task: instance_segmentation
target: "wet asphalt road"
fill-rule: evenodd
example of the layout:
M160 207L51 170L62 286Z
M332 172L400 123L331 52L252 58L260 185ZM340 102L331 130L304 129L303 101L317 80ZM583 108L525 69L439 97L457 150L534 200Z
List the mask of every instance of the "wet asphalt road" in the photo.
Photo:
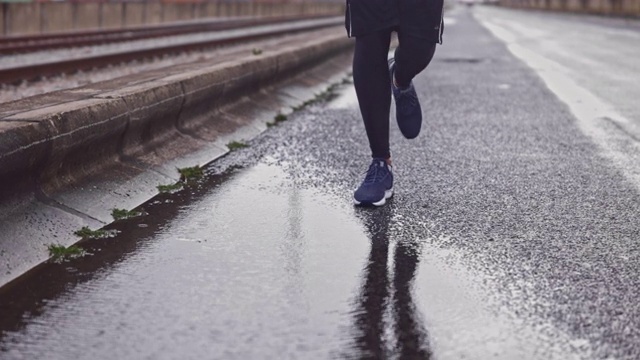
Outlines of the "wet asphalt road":
M633 165L637 147L632 131L639 121L632 97L606 97L570 72L562 73L565 87L549 85L544 62L524 63L522 49L504 46L509 41L546 59L553 57L553 48L535 46L545 42L544 27L535 28L538 38L499 38L513 23L540 22L541 14L506 13L495 9L455 9L448 14L445 45L439 48L432 66L416 79L426 118L422 136L406 142L392 124L392 143L397 193L387 206L377 209L353 208L350 197L368 164L368 147L350 86L343 86L339 99L294 113L290 119L251 142L251 147L233 153L207 167L207 179L175 195L161 195L143 206L149 215L110 225L122 232L117 237L86 244L91 255L67 263L44 266L25 280L0 290L1 359L383 359L636 359L640 357L640 222L638 218L640 192ZM628 121L625 126L600 126L569 102L574 84L603 101ZM597 31L630 33L628 46L638 46L632 31L613 22L596 22L556 17L550 20ZM637 82L624 84L630 93L637 90ZM607 147L603 139L615 139L615 146ZM609 61L619 61L613 51Z

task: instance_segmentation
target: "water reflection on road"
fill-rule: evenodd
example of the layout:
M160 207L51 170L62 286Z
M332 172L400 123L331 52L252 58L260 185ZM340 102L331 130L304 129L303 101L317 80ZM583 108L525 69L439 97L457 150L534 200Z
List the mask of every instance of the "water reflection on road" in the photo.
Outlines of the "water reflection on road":
M389 227L393 217L393 206L390 202L389 206L378 209L362 209L358 214L366 225L371 241L369 260L363 271L362 279L363 283L355 305L353 337L356 349L360 351L360 358L389 358L395 355L402 359L416 358L428 360L431 356L428 340L428 334L413 299L412 287L420 260L420 247L417 242L403 241L391 243Z
M565 350L557 346L558 335L551 336L494 311L486 304L491 295L483 292L476 275L469 273L452 252L429 245L431 233L420 225L407 206L396 206L393 199L383 208L354 208L346 199L332 195L326 188L311 188L297 182L295 172L274 164L262 162L245 169L213 177L200 186L146 207L150 215L122 223L122 234L92 251L96 255L63 264L50 264L34 272L18 286L0 293L0 354L3 359L137 359L141 358L288 359L429 359L437 355L439 359L479 358L512 359L532 354L534 359L570 359Z

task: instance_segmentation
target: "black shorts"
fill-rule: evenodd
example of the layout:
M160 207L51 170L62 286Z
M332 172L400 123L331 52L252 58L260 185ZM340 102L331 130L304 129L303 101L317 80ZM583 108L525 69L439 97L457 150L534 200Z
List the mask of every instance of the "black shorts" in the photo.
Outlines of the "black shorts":
M347 0L347 7L345 17L345 24L349 37L356 37L384 29L393 28L404 34L425 39L432 42L441 44L444 27L443 20L443 0Z

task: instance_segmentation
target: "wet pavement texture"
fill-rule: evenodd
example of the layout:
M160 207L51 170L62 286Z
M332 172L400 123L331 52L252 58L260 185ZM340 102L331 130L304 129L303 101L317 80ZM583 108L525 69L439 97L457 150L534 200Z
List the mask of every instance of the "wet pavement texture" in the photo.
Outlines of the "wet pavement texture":
M120 231L116 238L83 242L90 255L59 264L45 264L0 290L0 358L5 359L330 359L637 359L640 355L639 205L640 191L623 169L617 166L579 125L572 113L529 67L515 57L465 9L454 9L449 15L445 41L429 69L415 80L426 118L420 138L405 141L391 120L396 195L384 208L353 208L351 196L369 162L369 151L351 86L342 86L338 99L297 112L250 143L251 147L234 152L208 166L206 178L177 193L160 195L142 206L148 215L108 225Z

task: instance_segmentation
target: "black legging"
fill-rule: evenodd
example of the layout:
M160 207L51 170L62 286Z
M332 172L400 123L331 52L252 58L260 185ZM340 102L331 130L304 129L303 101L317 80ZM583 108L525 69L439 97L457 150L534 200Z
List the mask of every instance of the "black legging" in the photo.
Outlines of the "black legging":
M387 58L390 46L391 35L394 29L386 29L356 38L355 50L353 62L353 71L354 83L360 108L373 158L390 158L389 139L389 120L391 97L390 79ZM399 35L399 45L394 54L396 63L395 74L396 83L401 87L407 86L415 76L427 67L434 55L436 44L417 37Z

